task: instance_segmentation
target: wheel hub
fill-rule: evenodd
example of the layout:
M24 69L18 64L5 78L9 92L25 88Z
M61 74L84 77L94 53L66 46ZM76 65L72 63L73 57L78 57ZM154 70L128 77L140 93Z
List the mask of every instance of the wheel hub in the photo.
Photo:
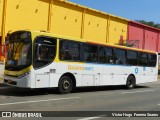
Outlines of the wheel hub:
M64 80L63 85L63 89L67 90L70 86L70 84L68 80Z

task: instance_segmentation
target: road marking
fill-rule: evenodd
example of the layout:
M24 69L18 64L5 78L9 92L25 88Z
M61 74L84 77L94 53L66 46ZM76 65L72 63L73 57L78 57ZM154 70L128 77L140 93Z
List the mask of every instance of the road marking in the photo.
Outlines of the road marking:
M99 119L103 117L106 117L106 115L98 115L100 116L90 117L79 119L76 120L88 120Z
M0 106L9 105L23 104L32 103L44 102L51 101L64 100L74 99L78 99L80 97L70 97L68 98L64 98L52 99L42 100L30 101L18 102L10 103L6 103L0 104Z
M133 93L139 93L150 92L157 91L155 90L143 90L145 91L140 91L128 92L124 92L120 94L133 94L131 93L135 94Z

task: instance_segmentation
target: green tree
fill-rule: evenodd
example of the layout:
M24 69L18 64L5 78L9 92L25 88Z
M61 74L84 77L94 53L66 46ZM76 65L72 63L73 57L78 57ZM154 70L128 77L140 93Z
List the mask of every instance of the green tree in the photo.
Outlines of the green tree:
M149 26L160 29L160 24L157 24L152 21L148 21L150 22L143 20L136 20L136 22L138 22L142 24L148 25Z

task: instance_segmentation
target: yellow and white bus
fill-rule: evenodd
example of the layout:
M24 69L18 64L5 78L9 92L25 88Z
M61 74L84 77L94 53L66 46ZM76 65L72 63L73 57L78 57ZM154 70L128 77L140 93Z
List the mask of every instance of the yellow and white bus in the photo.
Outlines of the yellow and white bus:
M120 46L88 41L89 40L78 39L57 35L50 33L38 31L16 31L11 34L7 37L8 45L9 43L7 58L5 65L4 79L4 83L8 85L19 87L32 88L49 88L56 87L61 94L70 93L75 87L94 86L121 85L126 85L127 88L130 89L134 88L136 84L151 82L157 81L158 69L158 55L156 52Z

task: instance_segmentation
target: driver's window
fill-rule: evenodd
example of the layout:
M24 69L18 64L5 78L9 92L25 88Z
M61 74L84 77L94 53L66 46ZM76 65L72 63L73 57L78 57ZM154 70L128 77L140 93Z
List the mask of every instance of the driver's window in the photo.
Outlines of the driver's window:
M34 68L40 68L45 66L53 62L54 59L56 54L56 38L43 37L39 37L37 38L36 39L34 45Z
M38 50L37 54L35 55L37 55L36 58L38 60L48 61L50 59L49 54L49 46L47 45L39 44L36 46L40 48L37 48Z

